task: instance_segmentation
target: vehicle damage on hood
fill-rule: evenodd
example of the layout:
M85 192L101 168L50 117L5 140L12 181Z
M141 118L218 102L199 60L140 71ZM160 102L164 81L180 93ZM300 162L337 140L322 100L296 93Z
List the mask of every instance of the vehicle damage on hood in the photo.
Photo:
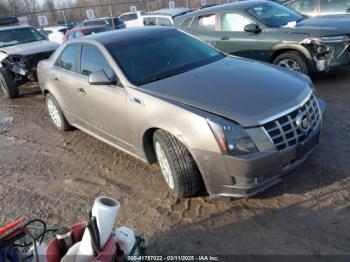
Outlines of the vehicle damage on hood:
M345 25L341 19L309 18L297 23L298 22L293 22L281 27L282 30L287 31L292 34L301 34L309 36L297 43L306 48L312 56L314 63L315 61L316 71L328 73L333 62L339 60L349 60L350 56L350 27L349 21L345 21ZM320 26L323 28L321 33Z
M306 38L298 44L300 44L309 50L315 63L317 71L322 72L328 72L330 68L331 63L335 60L341 59L344 55L348 60L350 56L350 38L346 36L341 36L337 37L332 37L310 38Z
M8 47L0 48L0 67L8 70L14 73L17 79L22 79L23 77L32 81L36 80L36 67L39 61L49 58L56 49L57 45L46 41L41 41L39 46L37 42L35 48L33 43L24 44L19 46L13 47ZM41 43L45 42L47 43Z

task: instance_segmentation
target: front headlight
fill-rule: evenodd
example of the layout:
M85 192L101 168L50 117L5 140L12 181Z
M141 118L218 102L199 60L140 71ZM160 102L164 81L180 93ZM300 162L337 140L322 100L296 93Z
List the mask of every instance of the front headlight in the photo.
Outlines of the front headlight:
M335 36L325 37L321 37L321 40L325 42L340 42L349 40L349 37L346 35L343 35L339 36Z
M244 129L238 125L234 123L224 119L220 118L211 118L207 120L212 131L217 141L222 152L225 154L233 156L254 153L258 151L256 146L250 137Z

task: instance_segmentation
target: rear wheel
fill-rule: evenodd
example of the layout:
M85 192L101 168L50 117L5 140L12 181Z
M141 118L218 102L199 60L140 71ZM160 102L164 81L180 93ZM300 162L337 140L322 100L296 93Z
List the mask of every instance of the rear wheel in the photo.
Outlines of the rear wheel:
M15 77L13 73L5 69L1 68L0 69L0 87L5 96L6 97L10 99L18 98L19 96L19 84Z
M56 128L62 131L67 131L72 129L72 127L68 122L63 114L63 113L60 108L57 101L56 100L51 94L47 94L45 97L45 101L49 115Z
M199 192L202 188L202 180L197 165L187 149L180 141L170 134L162 130L157 130L154 135L153 139L156 156L163 176L167 184L169 189L175 198L181 198L190 197Z
M273 64L281 66L296 72L302 73L308 75L309 73L309 69L306 61L303 55L296 51L288 51L290 52L286 52L279 55L274 59Z

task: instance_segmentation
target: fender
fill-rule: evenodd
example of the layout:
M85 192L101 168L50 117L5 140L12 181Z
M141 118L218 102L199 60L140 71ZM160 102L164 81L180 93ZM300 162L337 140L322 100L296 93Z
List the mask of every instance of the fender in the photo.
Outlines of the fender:
M274 53L278 51L285 50L292 50L297 51L304 55L309 66L312 72L315 71L315 64L312 55L308 49L298 43L294 42L283 42L276 45L272 48L273 52Z

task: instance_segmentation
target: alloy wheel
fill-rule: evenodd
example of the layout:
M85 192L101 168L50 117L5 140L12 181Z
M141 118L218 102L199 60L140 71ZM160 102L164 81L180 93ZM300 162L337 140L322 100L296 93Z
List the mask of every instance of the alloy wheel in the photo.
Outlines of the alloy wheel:
M4 77L0 77L0 86L3 93L5 96L7 93L5 87L5 82L3 81L6 81L2 78Z
M169 187L173 190L175 186L173 177L169 162L163 149L160 143L158 142L156 142L155 149L158 161L163 175Z
M62 122L60 114L58 109L54 102L50 99L48 99L47 104L49 114L51 118L55 125L59 128L61 128L62 124Z
M287 68L293 71L300 72L301 72L301 68L299 64L294 60L289 58L288 58L281 60L278 64L279 66Z

